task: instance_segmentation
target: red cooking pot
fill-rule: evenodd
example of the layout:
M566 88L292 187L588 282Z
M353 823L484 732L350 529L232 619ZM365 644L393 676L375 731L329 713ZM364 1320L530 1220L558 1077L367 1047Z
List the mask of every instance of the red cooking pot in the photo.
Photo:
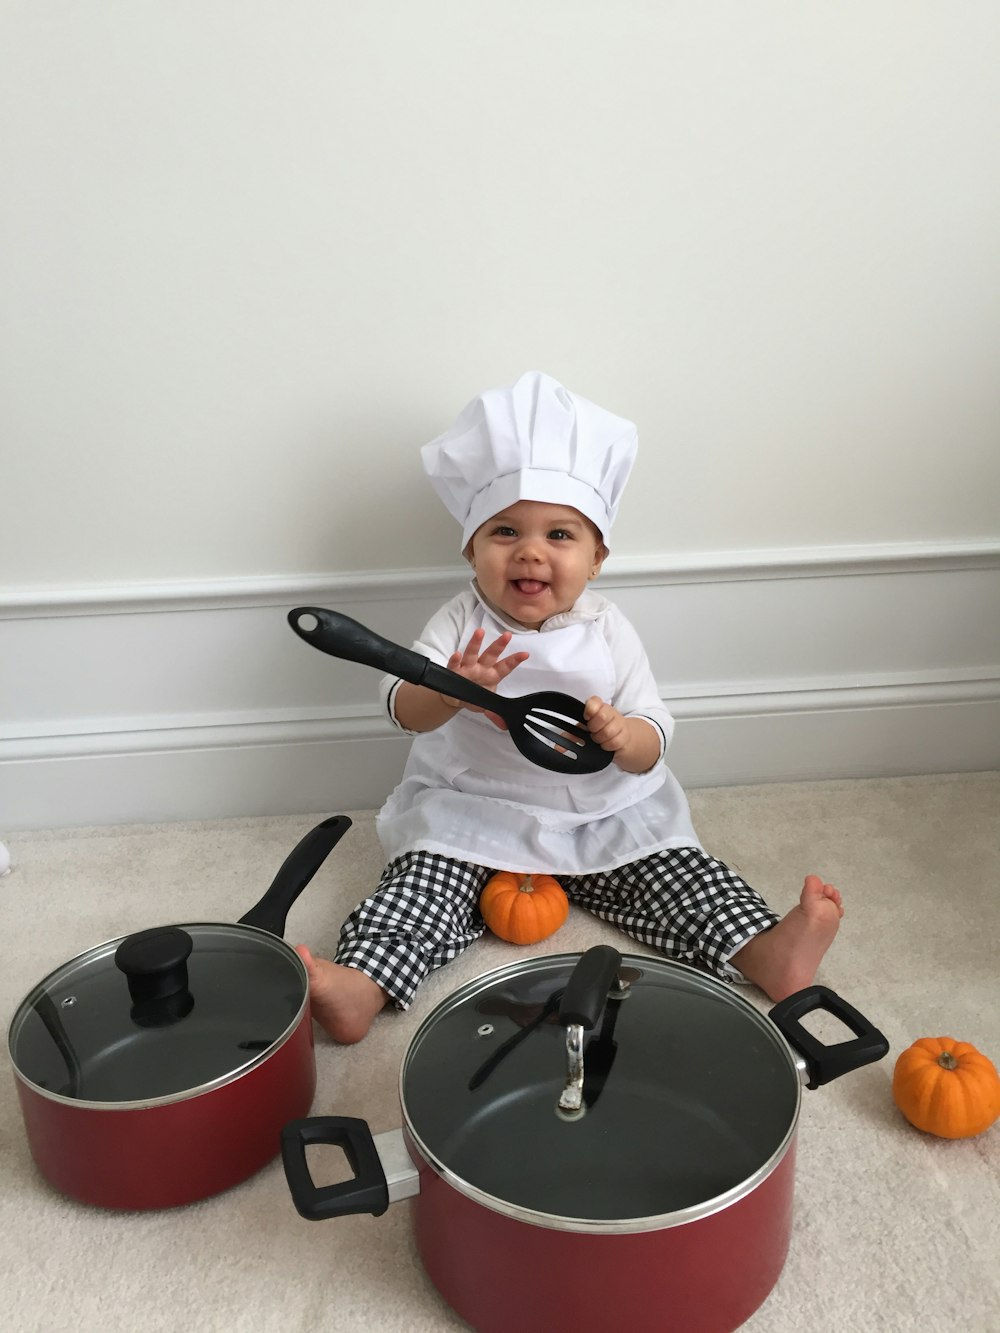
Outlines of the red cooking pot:
M301 959L282 938L287 912L352 822L336 815L309 832L287 858L264 897L236 924L199 923L150 929L100 945L52 972L23 999L10 1025L8 1043L32 1156L43 1176L59 1191L83 1202L115 1208L150 1209L189 1203L226 1189L251 1175L279 1153L281 1128L291 1116L304 1116L312 1104L316 1078L307 976Z
M822 986L801 991L763 1015L731 987L685 965L598 946L585 954L536 957L484 975L447 997L420 1025L403 1060L400 1077L403 1129L372 1137L365 1121L329 1116L287 1125L281 1141L287 1179L297 1210L311 1220L357 1212L383 1213L391 1201L411 1196L417 1244L426 1270L445 1300L479 1333L570 1333L626 1328L631 1333L723 1333L742 1324L769 1294L783 1267L791 1230L795 1140L803 1077L811 1088L886 1054L889 1043L857 1011ZM305 1156L314 1143L340 1144L356 1176L344 1184L316 1186ZM828 1046L801 1028L801 1016L819 1007L838 1017L855 1036Z

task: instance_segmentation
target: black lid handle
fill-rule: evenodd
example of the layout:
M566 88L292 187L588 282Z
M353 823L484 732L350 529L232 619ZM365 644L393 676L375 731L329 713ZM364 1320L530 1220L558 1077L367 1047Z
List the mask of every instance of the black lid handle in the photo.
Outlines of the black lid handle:
M559 1021L563 1026L578 1025L585 1030L591 1030L599 1021L622 961L622 955L610 945L597 945L586 951L577 962L567 983L559 1009Z
M116 950L114 960L116 965L125 976L133 1003L130 1013L134 1022L141 1027L163 1027L178 1022L190 1013L195 1002L189 990L187 961L193 949L192 937L180 927L154 927L133 934L125 938Z
M187 960L192 951L193 941L188 933L177 927L155 927L134 933L123 940L116 950L114 960L116 965L127 977L130 994L135 1001L154 1000L173 995L187 987Z

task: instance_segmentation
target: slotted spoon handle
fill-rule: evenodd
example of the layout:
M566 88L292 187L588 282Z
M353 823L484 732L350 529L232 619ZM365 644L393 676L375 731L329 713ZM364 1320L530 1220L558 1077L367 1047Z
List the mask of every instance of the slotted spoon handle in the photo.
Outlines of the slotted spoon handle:
M435 690L502 715L504 701L502 697L433 662L421 654L393 643L346 616L324 608L298 607L289 613L288 620L294 631L306 642L318 649L343 660L352 661L391 673L411 683ZM307 623L311 617L315 625Z

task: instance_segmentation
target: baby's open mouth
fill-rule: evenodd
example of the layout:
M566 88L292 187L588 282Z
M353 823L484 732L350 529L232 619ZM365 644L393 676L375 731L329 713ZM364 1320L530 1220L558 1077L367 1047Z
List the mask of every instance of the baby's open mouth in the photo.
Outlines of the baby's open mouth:
M548 585L542 581L527 579L512 580L514 588L523 595L530 596L536 595L544 591Z

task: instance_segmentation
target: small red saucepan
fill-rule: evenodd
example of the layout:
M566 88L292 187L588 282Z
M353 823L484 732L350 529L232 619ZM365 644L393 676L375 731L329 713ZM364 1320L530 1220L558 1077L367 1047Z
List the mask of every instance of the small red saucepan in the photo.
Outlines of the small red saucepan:
M364 1120L330 1117L289 1124L282 1137L286 1176L297 1209L311 1221L360 1211L380 1215L393 1200L412 1197L412 1220L423 1265L444 1298L478 1333L578 1333L620 1329L635 1333L726 1333L742 1324L770 1293L784 1264L791 1232L795 1142L803 1079L813 1088L886 1054L888 1043L870 1023L831 991L812 986L762 1014L733 988L685 965L599 946L583 955L541 956L486 974L447 997L420 1025L403 1060L399 1083L404 1128L372 1137ZM305 1157L313 1142L342 1145L356 1179L317 1187ZM801 1027L800 1019L813 1009L825 1009L851 1029L851 1038L828 1046Z
M43 1176L60 1192L86 1203L121 1209L155 1209L184 1204L218 1193L247 1178L279 1153L281 1130L290 1117L306 1115L314 1097L316 1077L307 977L301 958L281 939L288 910L350 826L349 818L335 815L309 832L289 855L263 898L236 924L193 923L155 928L102 944L53 971L23 999L10 1024L8 1044L32 1156Z

